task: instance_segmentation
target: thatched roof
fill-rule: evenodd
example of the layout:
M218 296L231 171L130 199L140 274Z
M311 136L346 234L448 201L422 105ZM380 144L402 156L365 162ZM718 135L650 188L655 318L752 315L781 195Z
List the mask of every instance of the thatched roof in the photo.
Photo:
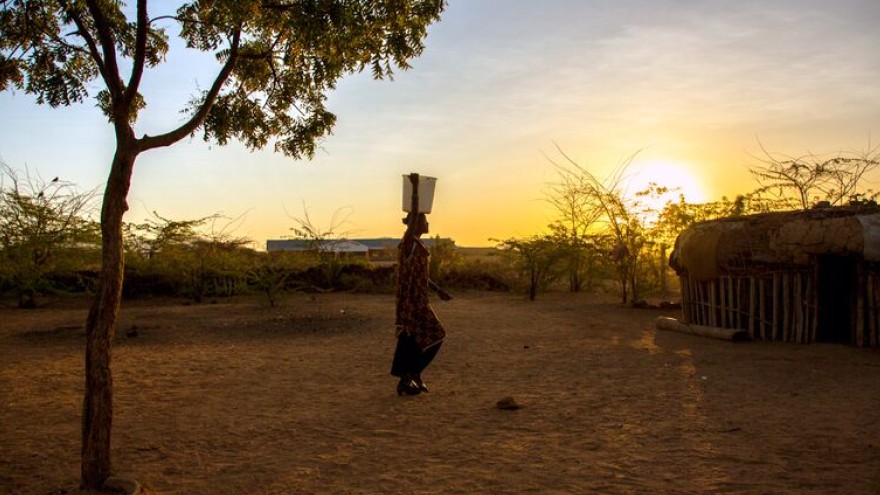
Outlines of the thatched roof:
M761 266L786 266L809 265L817 255L831 254L860 256L869 261L880 261L880 207L873 205L860 206L829 207L800 211L777 212L737 217L729 217L696 224L679 234L669 264L680 274L687 273L689 277L699 280L713 279L723 272L749 271Z

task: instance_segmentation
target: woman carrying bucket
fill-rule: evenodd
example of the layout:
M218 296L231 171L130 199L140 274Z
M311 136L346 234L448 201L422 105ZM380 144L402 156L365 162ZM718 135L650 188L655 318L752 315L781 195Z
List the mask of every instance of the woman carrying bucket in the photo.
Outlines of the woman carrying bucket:
M435 179L413 173L404 177L404 210L409 212L403 222L408 226L399 247L398 260L396 322L397 344L392 364L391 374L400 378L397 388L398 395L416 395L429 390L420 375L435 357L446 334L442 325L428 302L428 288L435 290L443 301L452 297L431 281L428 276L429 252L419 237L429 232L426 214L430 212Z

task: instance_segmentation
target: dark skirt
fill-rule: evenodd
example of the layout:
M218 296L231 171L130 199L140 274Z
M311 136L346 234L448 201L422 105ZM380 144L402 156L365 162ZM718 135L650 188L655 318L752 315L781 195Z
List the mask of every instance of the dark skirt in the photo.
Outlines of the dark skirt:
M419 346L416 342L408 333L399 334L391 369L391 374L398 377L409 376L418 376L429 365L436 355L443 341L441 341L423 350Z

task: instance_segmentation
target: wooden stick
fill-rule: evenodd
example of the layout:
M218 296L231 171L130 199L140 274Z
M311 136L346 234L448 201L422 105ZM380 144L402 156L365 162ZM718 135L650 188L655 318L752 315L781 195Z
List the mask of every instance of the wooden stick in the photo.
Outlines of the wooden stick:
M874 317L872 277L870 273L866 271L864 279L865 311L865 347L872 347L873 333L873 321Z
M859 347L864 347L865 341L865 290L864 275L862 263L858 263L857 272L856 306L855 311L855 344Z
M758 280L759 284L758 288L759 292L759 320L760 336L762 340L766 340L766 329L765 312L766 308L765 295L765 284L766 280L762 278Z
M727 312L729 295L727 291L727 277L720 277L718 280L720 312L719 319L719 326L725 328L729 327L728 322L728 316Z
M880 347L880 313L878 313L877 300L877 279L878 281L877 272L871 274L871 282L872 290L871 303L874 308L874 321L871 327L871 347Z
M707 302L706 297L706 293L704 283L698 281L696 287L697 289L699 305L698 310L698 319L697 323L701 324L705 324L707 315L705 308Z
M770 331L771 335L771 340L781 340L781 331L779 323L780 297L780 277L778 273L773 274L772 291L772 318Z
M679 276L679 284L681 289L682 299L682 311L685 322L692 322L692 317L690 313L691 309L690 304L691 306L690 284L689 277L683 276Z
M871 303L873 307L872 338L871 344L873 348L880 346L880 312L878 312L878 277L876 273L871 274L872 285L872 292Z
M688 289L688 323L694 321L694 283L690 280L689 276L687 281Z
M735 282L735 310L734 314L735 318L735 328L742 328L746 325L743 324L743 281L742 277L738 277Z
M756 303L757 297L757 286L755 276L749 276L749 303L747 315L748 319L748 332L751 338L756 338L755 334L756 330L755 322L757 314L757 307Z
M818 265L817 263L813 271L813 278L812 282L813 295L811 298L813 304L812 313L812 320L810 342L816 342L818 339L819 313L819 277L818 279L819 271Z
M721 327L728 328L734 328L732 314L734 293L732 291L731 277L728 276L721 280L721 290L724 294L724 298L722 301L722 312L723 314Z
M794 333L795 341L799 343L803 343L803 328L802 330L803 320L804 296L803 291L804 285L802 272L799 271L795 273L794 284L794 325L793 329Z
M737 297L736 290L736 283L734 277L728 277L727 283L728 287L728 328L737 328L736 319L736 307L737 309L736 301Z
M780 274L782 281L781 287L782 289L782 293L781 297L782 301L782 321L781 334L782 341L786 342L790 341L790 309L791 305L790 288L790 274L786 273Z
M701 324L706 325L709 321L711 309L711 282L701 282L700 287L703 293L703 297L701 299L703 302L703 312Z
M802 279L800 271L795 273L794 288L794 341L798 343L803 343L803 329L802 327L803 321L802 313L804 300L802 292Z
M735 277L728 277L728 318L729 327L734 328L738 328L737 321L737 311L738 307L737 302L738 297L737 290L737 286Z
M716 295L716 280L709 281L709 290L710 310L708 322L709 326L716 326L717 317L716 310L717 306Z
M688 322L693 323L696 317L695 312L696 306L698 301L697 296L695 292L694 282L690 278L690 276L687 276L688 291L689 301L689 317Z
M868 277L870 281L868 285L870 292L869 302L871 307L869 322L870 341L867 343L872 347L878 347L878 341L878 320L877 295L877 278L876 273L870 273Z
M803 333L804 331L803 339L804 343L810 343L810 338L812 323L812 309L814 300L812 275L809 271L804 273L805 294L804 299L805 303L804 312L804 326Z
M665 317L659 317L654 320L657 328L713 338L737 342L749 340L748 335L744 330L725 328L699 325L690 325L682 323L673 318Z
M804 318L803 339L804 343L810 343L810 329L812 325L812 321L811 317L813 300L814 298L812 286L812 276L810 272L805 272L804 275L805 292L804 301L805 304L804 309Z
M688 321L689 319L687 312L687 289L684 284L685 279L684 276L679 276L679 283L681 298L682 317L684 321Z

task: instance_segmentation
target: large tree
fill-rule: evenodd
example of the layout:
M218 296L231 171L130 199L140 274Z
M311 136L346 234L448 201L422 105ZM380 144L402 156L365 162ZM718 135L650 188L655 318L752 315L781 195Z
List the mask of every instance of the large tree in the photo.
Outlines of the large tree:
M94 97L115 131L116 144L101 206L102 264L99 290L87 319L86 378L83 419L81 486L88 488L100 487L111 473L110 444L112 409L112 377L110 369L110 347L119 307L123 277L123 216L127 208L126 200L136 159L142 152L173 144L199 131L206 140L224 144L235 138L254 150L272 143L276 150L296 158L313 156L318 138L330 132L336 117L325 108L326 93L347 73L369 69L377 79L392 75L392 68L407 68L409 59L421 53L428 25L439 19L445 0L206 0L183 3L175 12L149 12L147 0L137 0L131 7L118 0L0 0L0 90L17 89L35 95L37 102L55 107L70 105ZM209 87L192 97L185 122L157 136L136 133L136 123L147 102L138 90L149 69L164 63L170 33L180 36L187 49L213 53L219 68ZM102 90L89 94L96 81Z

